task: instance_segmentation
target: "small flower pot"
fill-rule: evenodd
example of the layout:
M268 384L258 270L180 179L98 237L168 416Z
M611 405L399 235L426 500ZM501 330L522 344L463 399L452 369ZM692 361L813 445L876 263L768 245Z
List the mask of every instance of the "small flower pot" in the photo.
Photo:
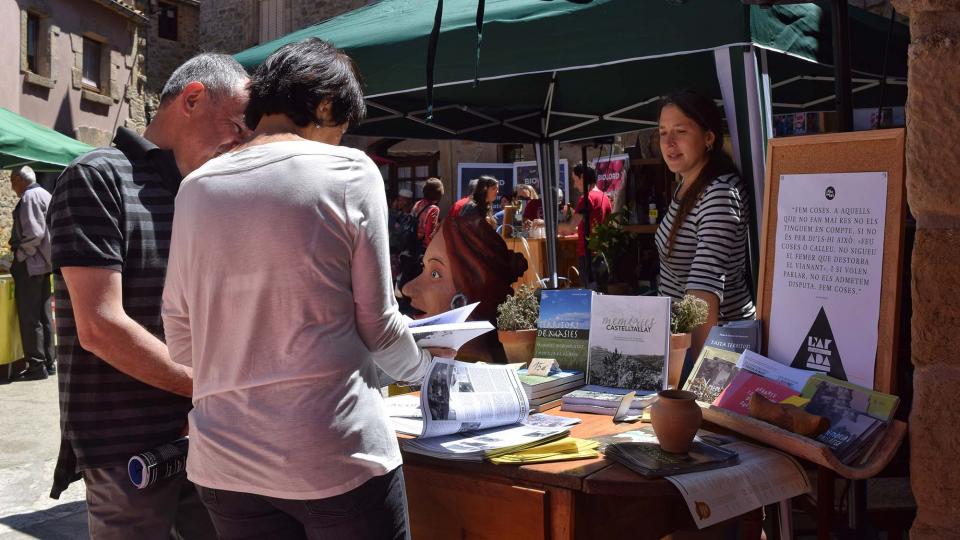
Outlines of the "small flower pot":
M679 388L679 381L686 356L687 351L690 347L692 342L690 333L682 334L671 334L670 343L670 351L668 365L668 387L675 389Z
M522 363L529 362L533 357L537 333L537 329L527 329L525 330L498 330L498 338L503 347L506 356L509 363Z
M690 446L702 421L702 413L695 400L696 396L692 392L676 390L665 390L658 393L658 397L651 407L651 423L662 449L667 452L680 454L688 452Z

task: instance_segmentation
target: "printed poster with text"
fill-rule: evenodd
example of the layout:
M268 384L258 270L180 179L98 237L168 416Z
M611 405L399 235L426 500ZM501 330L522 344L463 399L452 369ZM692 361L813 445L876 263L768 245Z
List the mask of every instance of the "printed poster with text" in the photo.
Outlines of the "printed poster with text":
M887 185L886 172L870 173L804 174L781 176L777 213L776 249L770 319L769 357L797 368L812 370L873 389L877 346Z

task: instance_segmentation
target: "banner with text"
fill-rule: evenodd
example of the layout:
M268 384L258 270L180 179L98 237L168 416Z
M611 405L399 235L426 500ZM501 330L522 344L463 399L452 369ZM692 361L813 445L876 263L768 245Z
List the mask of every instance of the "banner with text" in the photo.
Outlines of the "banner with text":
M887 175L883 172L781 175L777 211L776 247L770 319L769 357L793 367L815 371L873 388L877 347L887 187Z

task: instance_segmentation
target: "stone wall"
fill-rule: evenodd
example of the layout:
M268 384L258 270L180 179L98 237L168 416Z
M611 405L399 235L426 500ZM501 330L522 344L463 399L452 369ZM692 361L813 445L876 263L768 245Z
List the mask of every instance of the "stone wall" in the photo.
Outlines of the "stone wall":
M150 22L145 31L146 35L145 106L148 116L152 118L159 104L159 95L167 79L178 66L202 50L213 50L215 49L200 46L200 7L192 2L184 2L177 0L164 0L177 6L177 41L162 38L158 36L159 14L158 0L150 0L148 10Z
M259 43L259 1L249 0L202 0L199 11L200 47L204 50L235 53ZM284 8L289 14L289 19L292 24L291 32L311 25L365 5L372 2L368 0L285 0Z
M10 178L11 172L7 170L0 170L0 259L9 251L8 242L12 228L12 212L19 199L10 186Z
M914 400L910 418L911 486L919 509L911 533L913 539L956 539L960 524L960 468L955 462L960 452L960 433L954 427L960 404L955 398L955 390L960 384L960 357L952 353L960 348L960 309L956 301L960 288L960 187L956 177L960 164L960 103L957 99L960 77L960 0L896 0L893 6L910 17L909 88L906 110L907 126L907 195L910 208L918 223L912 261L912 361L914 365Z

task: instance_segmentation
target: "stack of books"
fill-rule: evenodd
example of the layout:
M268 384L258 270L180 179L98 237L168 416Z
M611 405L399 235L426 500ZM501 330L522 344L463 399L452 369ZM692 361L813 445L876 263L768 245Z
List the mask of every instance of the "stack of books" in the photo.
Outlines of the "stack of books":
M562 396L567 393L582 387L585 382L585 374L581 371L562 371L546 376L530 375L525 368L518 370L519 378L528 399L530 407L537 413L560 405Z
M581 412L614 416L623 398L631 390L593 385L589 385L562 396L561 405L561 411ZM644 408L651 404L655 394L634 397L627 415L642 415Z

